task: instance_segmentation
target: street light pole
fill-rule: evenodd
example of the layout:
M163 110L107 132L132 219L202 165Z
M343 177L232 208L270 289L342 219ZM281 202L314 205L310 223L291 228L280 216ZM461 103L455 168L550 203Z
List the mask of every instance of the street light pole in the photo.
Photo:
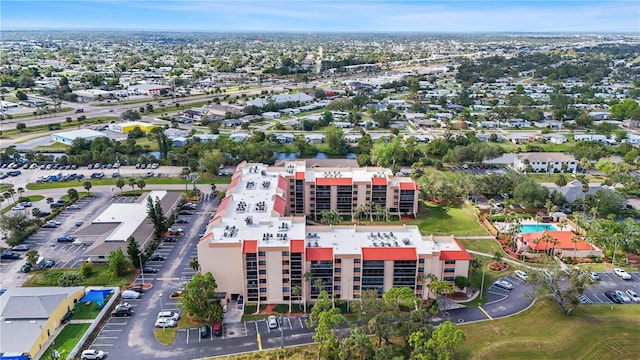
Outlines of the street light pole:
M143 266L141 258L141 252L139 252L138 255L139 260L140 272L142 279L142 285L144 286L145 281L144 280L144 275Z
M485 265L483 265L483 271L481 283L480 296L481 300L483 296L484 285L485 275Z
M283 350L284 346L283 327L284 323L283 322L283 316L281 313L280 318L280 323L281 341L281 347Z
M162 293L159 294L160 299L161 311L162 312L164 311L163 308ZM166 326L163 326L163 331L165 331L166 330ZM162 324L165 325L167 324Z

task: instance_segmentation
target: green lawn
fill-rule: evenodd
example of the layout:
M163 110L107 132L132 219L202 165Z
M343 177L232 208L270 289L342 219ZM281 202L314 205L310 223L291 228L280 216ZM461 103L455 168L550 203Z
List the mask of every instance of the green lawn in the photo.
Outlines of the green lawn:
M490 239L462 239L458 241L460 241L463 246L467 249L481 252L493 255L496 251L500 251L506 258L506 254L503 251L500 245L496 240Z
M66 358L90 326L90 324L67 324L55 339L53 344L47 349L41 357L41 359L52 359L51 351L55 348L61 354L60 359Z
M131 270L119 277L112 278L108 271L108 264L92 264L93 274L86 278L82 278L77 286L124 286L130 283L133 278L133 271ZM78 271L77 269L60 269L52 268L35 272L32 277L25 282L23 286L28 287L58 286L58 278L64 273Z
M456 359L613 359L637 359L640 352L640 344L637 331L640 326L640 313L636 305L591 305L578 307L570 317L559 314L557 306L545 300L540 300L528 312L506 319L462 325L467 340L456 351Z
M26 185L26 188L30 190L39 190L57 188L75 188L81 193L86 191L83 186L84 182L84 178L83 181L50 182L46 183L30 183ZM143 179L147 185L156 184L177 184L184 185L185 183L184 179L180 177L173 177L145 178L147 177L141 179ZM231 179L229 176L217 177L206 179L202 179L196 184L201 185L209 185L212 181L218 184L229 184ZM101 179L93 179L85 180L91 182L92 186L99 186L106 185L115 186L116 179L110 178L105 178ZM130 187L128 185L128 180L125 179L125 185L123 191ZM190 190L194 186L189 183Z
M466 205L462 207L447 207L446 209L434 204L426 203L427 211L418 215L418 219L406 221L402 221L403 224L409 224L418 225L421 233L425 235L433 234L438 235L476 236L489 235L485 229L478 223L474 208Z
M91 302L87 305L86 303L76 303L74 309L74 315L72 319L95 319L98 315L102 308L97 302ZM107 303L112 295L112 294L107 296L103 305Z

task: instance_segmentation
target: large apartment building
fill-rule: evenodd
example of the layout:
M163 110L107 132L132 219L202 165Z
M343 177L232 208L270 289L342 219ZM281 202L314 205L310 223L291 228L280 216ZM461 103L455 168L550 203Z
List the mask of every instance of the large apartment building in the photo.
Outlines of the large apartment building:
M279 167L245 163L240 164L234 174L225 198L221 202L198 245L198 259L202 272L211 272L216 279L219 291L229 294L243 294L247 300L274 303L288 303L292 296L292 289L298 285L307 299L317 299L320 282L323 289L341 299L356 299L363 290L374 289L381 293L393 287L410 287L425 299L429 296L426 286L429 281L427 275L432 273L436 278L451 281L457 276L467 276L471 257L453 236L422 236L415 225L362 226L358 225L342 226L306 225L306 215L311 216L324 209L337 209L341 214L350 215L358 205L373 202L389 208L395 214L416 214L418 185L411 178L394 177L388 169L354 168L305 168L305 161L290 161ZM304 281L305 273L310 275L309 281Z

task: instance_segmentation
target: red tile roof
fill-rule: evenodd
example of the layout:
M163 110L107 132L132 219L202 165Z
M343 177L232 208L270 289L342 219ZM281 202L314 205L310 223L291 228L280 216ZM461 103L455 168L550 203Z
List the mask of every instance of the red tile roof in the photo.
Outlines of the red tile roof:
M303 253L304 251L305 245L305 241L303 240L291 240L290 245L290 252L293 253Z
M352 178L316 178L316 185L319 186L351 186L352 184Z
M220 214L221 213L225 210L232 200L233 196L232 195L228 195L222 200L217 209L216 214Z
M233 178L228 188L228 191L230 191L235 188L240 181L242 177L243 176L238 176Z
M213 236L213 234L211 233L209 233L199 239L199 242L206 241L212 238Z
M280 216L284 216L285 215L286 203L285 199L278 195L276 195L274 201L273 210L277 212Z
M454 240L458 246L460 250L445 250L441 252L440 256L440 260L457 260L462 261L467 260L467 261L472 259L471 255L467 251L464 247L458 240L459 239L454 238Z
M531 249L535 251L543 250L551 248L569 250L593 250L595 249L580 236L578 236L571 231L543 231L534 233L522 234L522 238ZM547 234L553 238L557 239L560 243L554 246L551 242L539 241L538 244L534 244L533 239L542 239L545 234ZM572 236L576 236L581 240L576 243L574 249L574 244L571 240Z
M249 254L247 253L253 254L257 252L257 240L244 240L242 250L243 254Z
M288 180L282 176L279 176L278 181L278 188L283 189L281 190L286 191L287 190Z
M322 261L333 260L333 248L307 248L305 252L306 256L306 261Z
M305 180L305 173L303 172L296 172L295 176L295 180Z
M374 177L376 178L372 178L371 183L372 181L372 185L376 186L380 186L387 185L387 181L386 177Z
M412 247L402 248L380 248L374 247L372 248L362 248L362 256L363 260L413 260L417 260L417 255L416 248Z
M417 190L417 187L415 182L413 181L409 182L400 182L400 190Z

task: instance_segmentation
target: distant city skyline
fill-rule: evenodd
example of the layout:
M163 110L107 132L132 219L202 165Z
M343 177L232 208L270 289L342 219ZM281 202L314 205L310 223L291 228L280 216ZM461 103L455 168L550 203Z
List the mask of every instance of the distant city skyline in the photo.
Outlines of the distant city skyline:
M440 32L444 33L523 32L560 32L567 33L640 32L640 5L637 0L591 1L555 1L549 0L527 1L435 1L425 0L403 1L340 1L336 0L314 1L301 0L263 1L250 0L194 1L165 0L161 1L84 0L70 1L29 1L3 0L0 12L1 30L46 29L162 30L172 31L261 32Z

